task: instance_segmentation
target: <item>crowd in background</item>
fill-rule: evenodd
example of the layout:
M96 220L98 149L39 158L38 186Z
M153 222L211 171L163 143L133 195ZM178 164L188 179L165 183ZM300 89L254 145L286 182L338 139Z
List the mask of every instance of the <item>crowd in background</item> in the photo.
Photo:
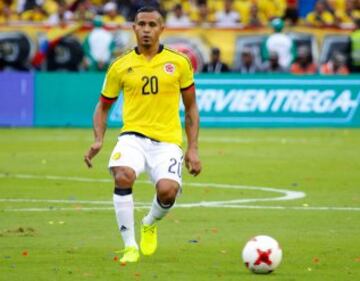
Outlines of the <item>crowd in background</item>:
M0 5L0 24L9 24L19 22L45 23L51 25L65 24L72 21L90 21L96 16L101 16L104 22L119 26L133 21L136 10L145 5L157 6L163 13L166 19L166 24L171 27L191 27L195 26L208 27L253 27L266 26L274 18L279 17L285 19L287 24L291 25L302 24L310 26L321 27L355 28L356 22L360 17L360 0L228 0L122 0L1 0Z
M212 48L210 54L209 61L196 71L206 73L219 73L230 72L246 74L261 73L281 73L304 74L338 74L345 75L350 73L351 69L349 66L350 54L335 50L331 55L328 61L319 66L314 60L310 46L305 45L297 46L292 37L289 34L282 32L286 22L280 18L274 18L269 25L273 28L273 32L264 38L260 46L260 52L254 52L254 48L244 46L241 50L241 53L232 66L227 65L222 59L220 49L216 47ZM94 21L96 27L91 31L85 39L84 47L85 61L85 69L96 71L105 71L107 67L111 62L111 55L114 49L114 42L111 38L111 33L102 27L100 22Z
M333 52L326 63L319 65L313 60L311 49L307 46L296 46L290 36L282 31L285 26L303 25L317 27L326 27L350 29L357 33L356 40L360 42L360 0L207 0L179 0L175 1L165 0L1 0L0 5L0 24L36 23L52 26L60 26L75 22L89 23L93 27L83 42L81 54L85 55L79 70L105 71L114 57L114 51L115 47L114 38L108 27L119 27L131 24L138 9L145 5L155 6L163 13L167 27L178 28L198 27L245 28L252 28L269 26L273 27L273 32L265 38L261 48L261 53L255 54L251 48L243 48L239 59L231 67L223 62L221 56L221 50L215 46L211 51L209 60L198 72L218 73L223 72L253 73L336 74L349 74L352 70L349 62L353 59L351 53ZM41 68L43 54L37 54L32 62L32 67ZM356 55L359 62L360 48ZM49 54L47 44L45 53ZM308 11L303 12L306 5Z
M244 48L241 53L241 57L237 65L232 69L225 63L221 59L220 50L217 48L213 48L211 54L211 58L209 62L205 64L201 71L204 73L223 73L230 72L246 74L263 73L273 73L280 74L289 73L301 75L313 74L334 75L332 74L346 75L350 73L350 69L347 65L347 58L342 52L334 52L329 60L325 63L318 66L313 59L309 48L305 46L301 46L298 50L296 59L285 65L281 63L281 55L275 51L271 51L266 59L263 63L258 63L258 61L250 48Z

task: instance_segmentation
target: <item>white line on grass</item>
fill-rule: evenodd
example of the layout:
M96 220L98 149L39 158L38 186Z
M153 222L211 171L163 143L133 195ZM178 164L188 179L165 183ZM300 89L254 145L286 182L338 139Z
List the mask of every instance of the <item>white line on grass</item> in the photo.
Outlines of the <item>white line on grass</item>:
M302 198L306 196L304 192L298 191L294 191L283 189L265 187L261 187L240 185L226 184L206 183L202 183L184 182L183 185L186 186L202 187L224 189L230 189L253 190L275 193L279 193L283 196L276 197L260 198L244 198L232 200L220 201L211 201L201 202L187 203L187 207L194 207L221 206L225 204L245 203L254 202L277 201L282 201L293 200ZM13 174L8 174L0 173L0 177L6 178L28 179L51 180L55 180L83 182L112 182L112 179L97 179L78 177L70 177L47 175L43 175ZM151 184L151 181L137 181L140 183ZM1 199L0 197L0 202L5 202L10 199ZM69 201L69 203L74 203L74 201ZM29 199L32 200L39 200L37 199Z
M266 206L246 205L230 205L228 204L224 206L212 206L210 207L219 208L229 208L250 209L263 209L284 210L296 210L315 211L360 211L360 207L339 207L319 206L270 206Z
M73 200L69 199L69 200L48 199L41 199L21 198L0 198L0 202L4 202L25 203L42 203L63 204L78 204L99 205L111 205L114 203L111 201L105 201L85 200ZM136 205L142 206L143 205L149 205L150 207L149 203L140 202L136 202Z
M304 192L287 190L283 189L264 187L225 184L185 182L184 185L200 187L227 189L257 190L267 192L279 193L283 195L279 197L265 198L246 198L223 201L206 201L190 203L178 203L175 207L182 208L204 207L217 208L230 208L253 209L286 210L324 211L360 211L360 207L353 207L305 206L267 206L245 205L239 205L242 203L272 201L281 201L299 199L306 196ZM34 179L68 181L101 183L113 181L110 179L98 179L78 177L69 177L48 175L8 174L0 173L0 178ZM0 198L0 202L17 202L40 203L63 204L106 205L112 205L112 201L78 200L35 199L5 198ZM1 210L8 212L30 212L61 211L104 211L113 210L113 207L85 207L81 206L65 207L56 207L52 206L43 208L8 208ZM136 209L150 208L150 203L140 202L136 202ZM147 184L151 184L151 181L138 181Z

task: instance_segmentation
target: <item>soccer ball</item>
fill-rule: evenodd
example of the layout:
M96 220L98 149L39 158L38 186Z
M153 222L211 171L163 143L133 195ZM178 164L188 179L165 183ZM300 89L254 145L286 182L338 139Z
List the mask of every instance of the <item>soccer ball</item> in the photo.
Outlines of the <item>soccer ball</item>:
M242 257L245 265L248 269L254 273L263 274L270 273L278 267L282 259L282 251L279 244L276 240L269 236L264 235L260 235L254 237L247 242L242 252Z

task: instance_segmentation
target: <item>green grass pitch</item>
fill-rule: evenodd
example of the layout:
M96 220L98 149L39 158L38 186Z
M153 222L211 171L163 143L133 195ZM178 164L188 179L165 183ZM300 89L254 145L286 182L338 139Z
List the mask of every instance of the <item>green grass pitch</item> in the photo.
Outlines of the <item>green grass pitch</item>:
M360 130L326 129L289 130L281 129L216 130L202 129L200 147L203 171L199 177L193 178L184 171L184 189L175 209L159 224L159 249L153 257L141 257L140 263L121 266L113 260L119 255L113 252L122 248L111 203L113 186L106 167L109 155L116 140L117 129L108 130L105 145L101 153L95 160L93 169L87 169L81 160L92 140L91 129L0 129L0 281L63 280L136 280L153 281L274 280L306 280L333 281L360 280ZM278 239L283 249L283 262L274 273L265 276L250 274L241 262L241 250L248 239L257 234L266 234ZM152 199L154 191L144 174L134 188L134 195L139 207L136 211L137 231L141 217L147 212L145 207Z

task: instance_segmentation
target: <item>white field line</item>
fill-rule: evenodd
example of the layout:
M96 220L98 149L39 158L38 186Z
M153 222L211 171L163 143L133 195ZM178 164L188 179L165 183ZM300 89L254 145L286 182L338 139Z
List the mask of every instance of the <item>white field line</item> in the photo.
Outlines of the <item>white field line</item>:
M200 202L196 204L190 203L176 203L177 208L209 207L214 208L229 208L252 209L263 209L286 210L310 210L328 211L332 210L337 211L360 211L360 207L348 207L308 206L265 206L247 205L217 204L207 204L210 202ZM0 199L0 202L30 203L41 203L64 204L73 204L96 205L111 205L114 203L111 201L103 201L81 200L62 200L40 199ZM85 207L81 206L65 207L58 207L50 206L52 207L34 208L14 208L2 209L5 211L19 211L23 210L26 211L72 211L81 210L79 211L113 210L113 207ZM140 202L135 202L136 209L150 209L150 203Z
M306 196L304 192L298 191L294 191L282 189L265 187L248 186L240 185L225 184L207 183L200 183L184 182L183 185L186 186L202 187L224 189L256 190L266 192L276 193L280 193L281 196L277 197L259 198L243 198L231 200L222 201L218 201L196 202L187 204L188 207L199 207L228 204L256 202L275 201L293 200L302 198ZM69 181L84 182L112 182L112 179L97 179L78 177L70 177L47 175L37 176L39 175L17 174L8 174L0 173L0 178L7 178L28 179L51 180ZM151 181L137 181L140 183L151 184ZM1 200L9 200L0 198L0 202L5 202ZM74 203L73 201L69 201L69 203ZM30 200L36 200L35 198Z
M212 206L210 207L219 208L228 208L249 209L260 209L281 210L294 210L313 211L360 211L360 207L340 207L320 206L270 206L266 206L246 205L232 205L226 204L228 205L220 206Z
M360 207L334 207L324 206L320 207L314 206L287 206L267 206L245 205L240 205L239 203L259 202L270 201L278 201L291 200L303 198L306 196L304 192L265 187L248 186L227 184L205 183L186 182L184 185L199 187L207 187L225 189L257 190L267 192L279 193L283 195L279 197L265 198L253 198L249 199L245 198L223 201L206 201L190 203L177 203L176 208L192 208L196 207L225 208L254 209L285 210L325 211L360 211ZM0 198L0 202L17 202L40 203L63 204L105 205L112 205L112 201L78 200L30 199L10 198ZM71 177L44 175L43 176L18 174L8 174L0 173L0 178L34 179L47 180L78 181L76 182L102 182L112 182L112 179L97 179L78 177ZM67 207L55 207L38 208L8 208L1 210L8 212L29 212L62 211L104 211L113 210L113 207L85 207L81 206ZM136 209L150 208L150 203L140 202L136 202ZM138 181L147 184L151 184L151 181Z
M73 200L69 199L69 200L48 199L41 199L21 198L23 199L17 198L0 198L0 202L4 202L23 203L41 203L62 204L72 204L76 205L77 204L82 205L80 204L93 205L111 205L114 203L111 201L105 201L85 200ZM140 202L136 202L136 206L140 207L144 205L148 207L149 205L150 207L150 203Z

